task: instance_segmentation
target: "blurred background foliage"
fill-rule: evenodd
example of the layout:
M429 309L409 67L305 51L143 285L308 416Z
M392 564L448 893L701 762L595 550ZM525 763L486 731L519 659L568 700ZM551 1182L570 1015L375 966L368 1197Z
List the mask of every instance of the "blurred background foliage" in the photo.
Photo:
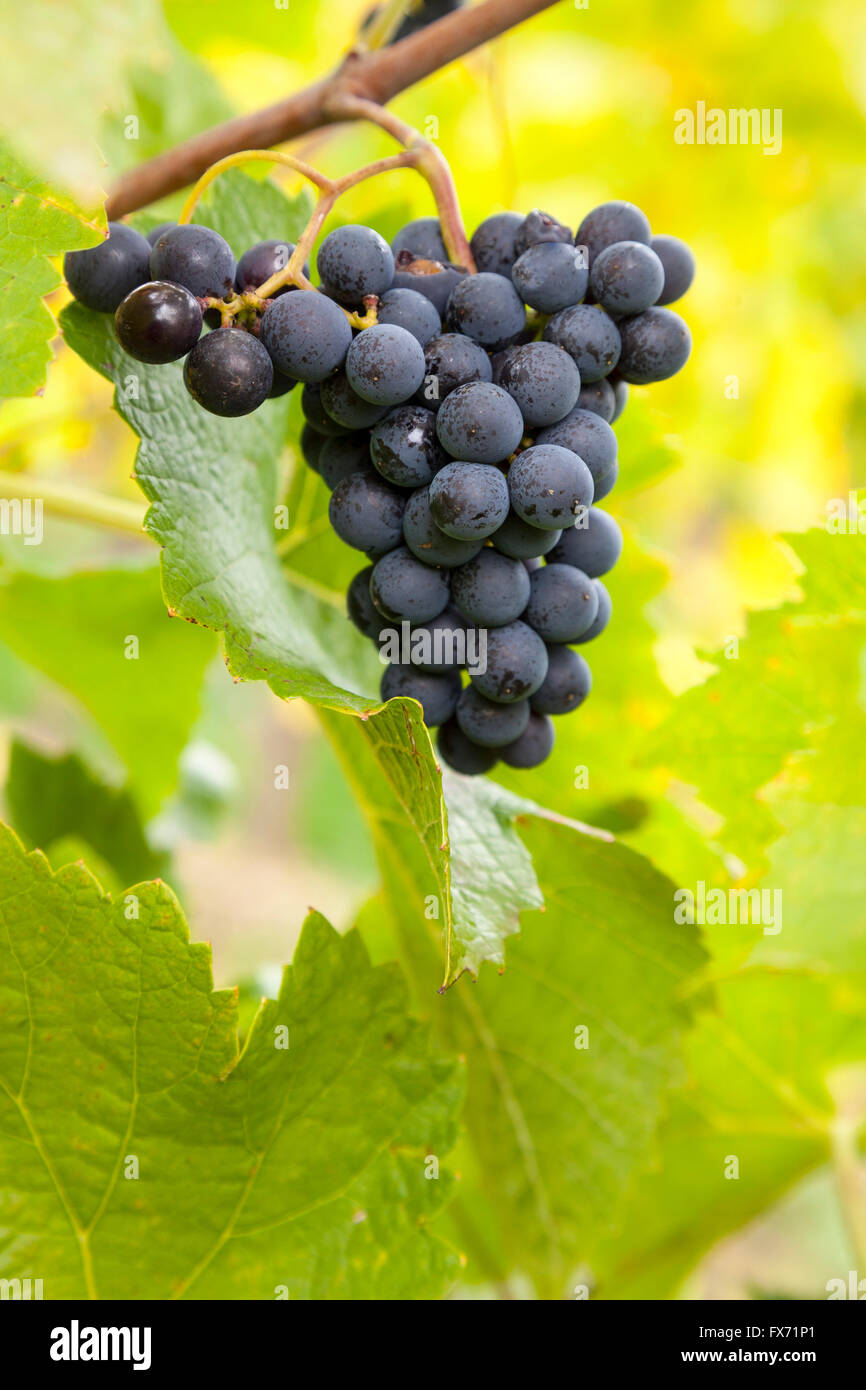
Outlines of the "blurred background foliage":
M733 0L684 6L623 0L615 7L563 3L398 98L394 109L438 141L453 165L469 230L494 210L540 206L575 226L595 203L622 196L645 208L655 231L682 235L696 251L699 276L681 308L694 333L693 359L676 379L633 394L619 432L621 475L609 505L626 532L626 554L611 581L616 620L592 653L594 692L581 715L561 726L557 756L540 771L502 779L542 805L614 830L678 882L758 882L771 857L776 881L812 880L808 939L820 955L821 883L852 872L862 841L847 818L822 838L801 804L863 801L850 770L863 717L860 639L791 638L785 615L801 613L804 561L781 535L823 526L827 503L862 482L866 383L866 187L863 179L866 12L850 0ZM165 619L152 542L53 519L44 547L0 536L0 753L11 767L7 809L21 833L62 862L81 847L111 885L122 883L137 852L145 875L158 867L181 892L194 934L214 940L216 984L252 978L250 997L268 987L310 903L345 927L378 886L373 848L344 776L309 707L227 680L211 635ZM17 152L91 202L120 171L228 115L267 104L322 74L353 41L370 0L291 0L291 4L140 0L109 10L85 0L73 6L5 4ZM140 504L131 476L136 440L111 410L111 387L58 341L45 394L0 408L0 469L74 481ZM816 1264L848 1258L828 1178L819 1174L743 1234L729 1238L692 1278L687 1292L727 1298L810 1286ZM338 592L359 565L327 532L321 493L297 470L290 494L298 535L287 565ZM783 147L675 144L675 111L707 107L781 110ZM406 219L432 211L426 184L404 171L361 186L339 205L337 219L370 222L389 238ZM344 172L390 149L382 133L361 126L309 135L291 148L329 172ZM806 558L826 587L813 601L824 627L851 596L852 538L818 536ZM152 637L158 656L126 692L98 663L120 626ZM798 711L790 734L749 742L749 723L787 657L797 669L778 704ZM720 976L747 956L753 942L717 933L713 970ZM862 909L845 904L845 941L863 942ZM804 774L798 736L810 721L818 740ZM290 794L274 793L272 768L291 767ZM830 967L863 973L866 963L854 949ZM147 211L153 222L178 211L177 197ZM743 640L734 661L711 656L735 637ZM35 805L45 784L55 787L54 813ZM73 796L82 812L74 826L58 810ZM293 196L299 184L278 169L271 175ZM711 725L720 689L728 720ZM590 768L589 790L575 786L575 769ZM822 735L841 706L847 722ZM667 1290L650 1276L638 1292ZM286 449L297 439L297 401ZM805 1221L817 1235L797 1243Z

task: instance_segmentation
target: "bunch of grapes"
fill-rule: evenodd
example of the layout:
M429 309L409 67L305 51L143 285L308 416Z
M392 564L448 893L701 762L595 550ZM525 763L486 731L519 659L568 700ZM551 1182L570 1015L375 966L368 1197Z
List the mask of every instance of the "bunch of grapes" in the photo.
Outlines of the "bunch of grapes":
M325 236L318 253L319 290L284 289L244 311L233 325L202 333L209 303L254 290L286 264L291 245L264 241L237 262L224 239L203 225L158 227L148 241L120 223L101 247L67 256L66 277L75 296L96 309L114 311L118 339L139 360L161 364L183 357L186 386L203 408L225 416L242 415L302 383L302 455L331 491L329 515L337 535L369 559L348 588L348 616L387 661L380 693L419 700L445 762L465 775L488 772L500 759L513 768L533 768L548 758L555 740L554 718L579 708L591 690L591 671L581 649L606 629L612 604L602 579L619 559L623 541L617 522L599 504L612 491L619 470L613 424L626 404L629 386L668 379L684 365L692 346L688 326L669 306L687 290L694 275L694 256L679 238L652 235L646 216L630 202L608 202L588 213L576 232L545 212L495 214L481 223L470 241L477 274L450 262L437 218L419 218L401 229L391 246L370 226L344 225ZM376 323L354 330L351 321L371 315Z

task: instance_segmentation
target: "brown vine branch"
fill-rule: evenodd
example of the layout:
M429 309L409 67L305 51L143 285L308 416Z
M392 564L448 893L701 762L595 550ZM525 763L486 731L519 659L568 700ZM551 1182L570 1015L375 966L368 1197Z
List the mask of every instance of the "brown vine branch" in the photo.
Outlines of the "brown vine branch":
M479 46L555 4L558 0L485 0L479 5L460 9L391 46L370 52L351 51L331 75L269 108L224 123L129 171L114 185L107 202L107 216L114 220L194 183L213 163L239 150L269 147L348 119L340 97L351 96L380 105Z

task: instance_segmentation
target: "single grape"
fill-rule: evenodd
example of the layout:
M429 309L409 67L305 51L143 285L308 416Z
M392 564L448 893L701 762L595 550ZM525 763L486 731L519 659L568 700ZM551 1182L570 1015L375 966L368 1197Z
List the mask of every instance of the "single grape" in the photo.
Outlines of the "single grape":
M539 244L560 243L572 243L572 233L570 229L549 214L536 209L526 216L516 231L514 245L517 258L521 257L529 248Z
M230 246L217 232L208 227L196 224L185 224L171 227L158 238L150 252L150 279L165 280L182 285L198 298L207 297L223 298L233 292L236 263Z
M515 246L515 236L524 219L519 212L503 212L488 217L478 227L471 238L470 247L478 271L498 274L509 278L517 256Z
M268 395L269 400L279 398L287 394L297 386L297 380L287 376L276 369L273 370L273 381L271 389Z
M561 530L574 524L574 519L592 503L594 489L591 472L582 458L566 447L549 443L536 445L519 454L510 467L508 475L508 489L512 508L526 523L544 530Z
M265 240L254 245L243 254L237 264L235 275L235 288L240 293L256 290L275 274L285 269L295 248L295 244L289 241ZM272 297L276 297L298 288L293 285L286 285L275 292ZM309 278L309 264L304 265L304 274Z
M471 684L462 691L456 706L456 718L461 731L470 742L483 748L499 748L514 742L525 730L530 718L530 705L528 700L520 700L509 704L495 703L484 696Z
M202 313L197 299L184 288L167 282L153 282L142 285L130 292L117 308L115 315L115 333L123 349L137 360L152 364L163 364L178 360L189 352L202 334Z
M460 332L494 351L511 344L524 330L526 319L525 307L511 281L497 274L482 272L462 279L451 292L445 316L449 331Z
M621 555L623 544L622 532L618 524L610 514L597 507L589 507L573 527L563 532L561 540L550 552L550 562L570 564L594 579L607 573L614 567Z
M394 256L403 251L411 252L414 257L444 263L449 259L442 235L439 219L435 217L424 217L411 220L397 234L390 245Z
M618 365L621 377L627 382L634 384L647 384L670 378L679 371L688 359L691 348L691 336L688 326L678 314L667 308L652 307L633 318L621 320L622 354Z
M590 297L611 315L619 316L639 314L655 302L664 286L664 269L660 259L650 247L636 241L621 241L608 246L595 258L590 277Z
M537 445L555 444L570 450L582 459L593 476L593 500L598 503L611 489L617 477L617 440L614 431L601 417L593 412L576 408L563 421L540 432L537 437Z
M507 350L496 377L497 382L519 406L525 426L531 429L552 425L567 416L576 405L580 390L580 378L578 370L571 356L557 345L547 342L531 342Z
M445 334L429 340L425 347L425 378L417 394L417 399L434 411L438 410L443 400L459 386L475 381L490 382L492 375L491 363L487 352L478 344L461 334Z
M357 224L349 224L337 228L326 236L319 249L317 257L317 267L323 286L340 301L348 305L360 305L366 295L382 296L392 283L395 268L393 255L386 241L372 228Z
M471 675L472 683L481 694L494 702L508 704L529 696L541 686L547 673L548 665L547 647L541 637L523 621L517 620L507 625L489 630L487 634L486 670ZM530 576L531 583L535 576Z
M610 380L614 395L614 412L609 423L614 423L621 415L627 403L629 394L629 384L621 378L618 373L612 373Z
M471 623L490 628L502 626L520 617L528 602L530 591L529 574L521 561L512 559L489 547L484 547L475 558L452 572L451 590L453 603L461 614Z
M319 453L317 470L328 488L332 491L345 479L357 473L372 473L369 456L369 439L366 432L358 432L335 437L325 438Z
M407 502L403 520L403 537L407 546L416 557L429 565L452 568L470 561L481 549L482 541L474 539L458 539L445 534L434 521L430 504L429 487L422 487L412 494Z
M588 629L575 640L576 644L581 645L593 640L603 632L608 625L612 612L612 605L609 593L601 580L596 579L592 581L598 597L598 612L594 621Z
M437 430L440 443L452 457L470 462L491 464L505 460L517 449L523 437L524 423L519 407L506 391L492 383L478 381L468 383L457 388L448 395L437 414Z
M668 235L657 235L652 238L651 247L661 261L664 271L664 287L656 302L659 306L664 306L674 302L684 295L693 282L696 268L694 255L686 243L676 237Z
M506 556L524 561L534 559L549 552L557 543L562 533L558 530L543 530L524 521L517 513L512 510L501 526L490 538L494 547Z
M500 750L500 756L507 765L516 769L527 770L539 766L550 756L555 742L555 729L551 720L545 715L533 712L522 735L511 744Z
M314 471L318 471L320 456L326 437L318 431L306 420L301 430L300 443L301 452L306 462Z
M441 319L433 304L427 297L413 289L391 288L382 296L378 308L377 316L379 324L394 324L400 326L417 338L423 347L432 339L441 333Z
M363 551L372 559L378 559L401 543L405 498L370 469L352 474L339 482L332 493L329 504L329 515L332 527L346 544Z
M373 430L370 437L370 456L374 466L385 479L396 486L416 488L428 484L447 460L438 443L436 432L436 417L432 412L417 404L407 404L394 409Z
M508 514L509 500L508 485L504 475L496 468L488 465L459 461L448 464L437 473L429 487L430 507L434 521L445 534L458 539L482 540L497 530Z
M491 770L497 762L497 756L495 750L484 748L470 742L463 733L456 721L453 717L439 728L437 739L437 748L445 763L455 771L470 776L483 774Z
M620 333L617 325L600 307L581 304L561 310L550 319L543 332L543 339L564 348L574 359L579 371L582 384L605 377L618 363L621 349Z
M467 650L467 621L449 604L440 614L426 623L413 625L411 637L411 664L432 672L442 674L452 670L459 670L466 664Z
M268 305L261 320L260 339L278 370L303 382L321 383L341 366L352 341L352 332L346 315L334 301L317 291L303 291L279 297Z
M411 666L390 665L384 672L380 687L382 699L386 701L398 697L410 698L418 701L422 706L424 721L428 727L435 727L448 721L454 714L461 689L460 673L433 674Z
M610 378L605 378L582 386L577 403L577 408L587 410L598 415L607 423L611 423L616 415L616 399L613 385Z
M318 433L330 436L338 436L347 432L347 427L342 426L332 419L325 410L321 398L321 385L307 382L303 387L301 398L301 407L305 419Z
M568 245L558 241L541 242L532 246L519 257L512 270L512 281L521 299L539 312L549 314L579 303L584 298L588 283L588 272L582 252L571 244L570 239Z
M174 221L166 221L159 224L147 233L146 238L152 248L163 232L164 232L177 225Z
M393 406L409 400L417 390L424 377L425 362L423 349L417 339L403 328L395 325L381 324L364 330L352 341L346 356L346 374L354 390L365 400L386 406Z
M594 622L598 612L599 598L591 579L580 570L565 564L548 563L545 567L530 576L531 594L524 616L526 622L547 643L570 643L576 641Z
M345 372L341 370L321 383L320 392L321 405L328 416L339 425L351 430L358 430L370 428L383 418L386 412L386 406L372 404L358 395L351 386Z
M132 290L153 278L150 272L150 244L140 233L123 223L109 222L108 227L109 237L98 245L84 250L67 252L64 258L64 274L70 291L76 300L93 310L113 313Z
M460 281L467 276L467 271L461 266L413 257L411 252L403 251L397 254L392 289L411 289L429 299L434 306L440 318L444 317L451 292Z
M531 697L530 702L533 712L544 715L560 715L569 713L578 708L586 699L592 688L592 677L590 668L583 656L564 645L550 644L548 648L548 672L544 682Z
M347 614L354 625L364 636L377 641L383 626L383 619L373 603L370 592L370 579L373 573L373 566L367 566L356 574L350 583L347 594Z
M218 329L201 337L186 358L183 375L186 387L198 404L211 413L226 417L244 416L257 409L268 396L273 382L273 367L270 358L256 337L241 329L229 327Z
M641 210L629 202L614 200L596 207L584 218L575 236L575 244L587 248L590 269L596 256L607 247L616 242L633 241L649 245L651 240L651 229L647 218Z
M449 601L449 572L427 566L416 558L404 545L391 551L376 562L370 586L371 596L376 607L385 616L393 621L428 622L442 613Z

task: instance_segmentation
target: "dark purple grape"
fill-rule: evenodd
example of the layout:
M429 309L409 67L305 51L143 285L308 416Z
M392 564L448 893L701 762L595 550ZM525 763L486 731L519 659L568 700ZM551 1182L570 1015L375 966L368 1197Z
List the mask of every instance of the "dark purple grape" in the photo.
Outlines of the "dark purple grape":
M531 594L523 619L546 643L572 643L588 630L597 617L599 599L592 580L581 571L569 565L550 563L530 576Z
M534 693L544 681L548 667L547 647L541 637L523 621L518 620L504 626L492 629L487 634L485 670L470 675L472 683L483 696L497 703L509 704L527 697ZM531 582L537 576L530 576Z
M348 432L348 427L341 426L328 415L324 408L321 398L321 384L305 383L303 387L301 398L301 406L304 417L313 428L321 434L329 436L337 436Z
M434 521L430 504L429 487L422 487L412 494L407 502L403 520L403 536L407 546L417 558L429 565L452 568L467 562L478 553L482 545L482 539L458 539L445 534Z
M577 404L577 408L586 410L599 415L606 423L611 423L616 416L616 399L612 382L610 377L582 385Z
M448 721L454 714L461 687L461 681L458 671L440 675L427 672L412 666L391 665L386 670L381 681L381 695L383 700L401 697L417 700L422 706L424 720L428 727L435 727Z
M622 241L634 241L649 245L651 240L651 229L645 214L632 203L614 200L596 207L584 218L575 236L575 245L587 247L588 261L590 269L596 256L609 245Z
M592 688L592 675L586 660L568 645L548 645L548 672L543 683L530 699L531 708L536 713L546 715L560 715L569 713L578 708L586 699Z
M518 619L525 608L530 596L530 578L522 562L508 557L492 548L486 547L469 562L452 571L451 592L452 601L460 613L471 623L484 627L499 627Z
M326 437L317 431L310 423L305 421L300 436L300 446L301 452L306 462L314 471L318 471L319 459Z
M414 257L444 263L449 259L442 235L439 219L435 217L422 217L410 221L398 232L390 245L395 259L399 252L409 251Z
M622 532L618 524L610 514L597 507L589 507L574 526L563 532L560 542L550 551L550 562L570 564L594 579L607 573L614 567L621 555L623 544Z
M423 347L432 339L441 333L441 319L430 299L413 289L391 288L381 297L378 308L377 319L380 324L394 324L403 328L417 338Z
M411 664L432 672L441 674L462 668L466 663L468 622L449 604L439 615L424 624L413 624L411 638Z
M539 557L549 552L557 544L562 532L557 530L543 530L526 522L512 510L501 526L490 538L494 547L499 551L511 558L525 561Z
M344 371L339 371L321 383L320 390L320 398L323 409L331 420L349 430L369 429L384 417L387 407L372 404L358 395L351 386Z
M618 366L620 376L627 382L635 384L646 384L668 379L678 372L688 359L691 348L691 336L688 326L678 314L668 308L652 307L635 317L621 320L619 325L622 341L622 352Z
M183 287L166 282L152 282L140 286L127 295L115 312L115 331L122 348L137 360L151 364L163 364L179 360L194 347L202 333L202 313L197 299Z
M494 351L513 343L525 327L526 315L524 305L511 282L500 275L482 272L465 278L455 286L449 299L445 318L449 331L462 333Z
M620 331L611 318L600 307L581 304L560 311L549 320L543 332L543 339L564 348L573 358L578 368L582 384L600 379L608 374L618 363L621 349Z
M392 550L377 561L371 578L370 591L375 607L386 617L395 621L428 622L442 613L449 600L449 572L430 567L419 560L403 545Z
M652 238L651 247L661 261L664 271L664 284L663 289L656 302L660 306L667 305L679 299L690 287L693 281L696 267L694 255L686 243L676 237L667 235L657 235Z
M499 750L499 755L508 766L516 769L527 770L539 766L550 756L555 742L555 729L553 723L546 715L538 714L533 711L530 715L526 728L522 735L511 744Z
M189 392L200 405L211 413L225 417L243 416L257 409L269 395L273 382L273 367L270 358L256 337L238 328L228 327L216 330L200 338L186 359L184 366L184 381Z
M663 289L665 277L661 260L650 247L636 241L621 241L608 246L595 258L590 277L590 297L609 314L619 317L641 313L655 303Z
M610 423L614 423L621 415L627 403L629 394L629 385L616 373L611 373L610 381L614 394L614 411Z
M562 420L576 406L580 390L580 375L572 357L560 347L550 342L532 342L506 350L496 376L497 382L519 406L525 426L530 429L545 427Z
M370 437L370 456L374 466L385 479L396 486L417 488L428 484L447 459L438 442L436 431L436 418L432 412L417 404L409 404L398 407L387 415L373 430Z
M450 295L455 287L468 274L464 267L413 257L410 252L403 251L397 254L392 289L412 289L429 299L440 316L444 317Z
M580 302L586 293L589 275L582 252L569 242L568 246L560 242L543 242L529 248L516 262L512 271L512 282L523 301L542 313L550 314Z
M274 275L285 269L295 248L295 244L289 241L267 240L255 244L244 253L238 262L235 274L235 287L238 292L255 291ZM274 298L297 288L293 285L286 285L275 292L271 297ZM304 265L304 274L309 278L309 264Z
M347 305L360 305L365 296L382 296L392 283L395 269L394 258L386 241L372 228L358 224L349 224L335 229L326 236L319 249L317 257L317 267L323 286L341 302Z
M509 498L508 485L503 474L497 469L488 465L460 461L449 463L436 474L429 487L430 508L436 525L448 535L457 539L483 540L499 528L509 512Z
M353 339L346 356L346 374L353 389L365 400L388 407L408 401L415 393L423 380L425 367L424 352L416 337L399 326L384 324L365 329Z
M209 297L223 298L233 292L236 265L233 252L227 242L213 229L197 224L185 224L171 227L160 235L150 252L150 279L168 281L182 285L198 298Z
M84 250L68 252L64 258L64 275L71 293L79 302L96 311L113 313L132 290L153 278L150 272L150 244L140 233L123 223L109 222L108 237L98 245Z
M372 473L369 457L369 440L365 431L325 439L319 452L317 470L328 488L333 491L339 483L357 473Z
M470 683L462 692L457 702L456 711L457 722L464 736L472 743L480 747L497 749L514 742L526 729L530 716L530 705L528 700L521 700L509 704L495 703L484 696Z
M317 291L302 291L295 294L284 295L269 303L261 320L260 339L278 370L303 382L320 383L330 376L342 365L352 340L352 331L345 313L335 302Z
M370 593L370 579L374 570L372 565L364 568L355 575L349 586L347 594L347 613L355 627L365 636L376 641L383 626L383 619L373 603Z
M435 412L447 396L458 387L474 381L491 382L492 372L490 358L484 349L477 343L461 334L445 334L432 339L425 345L425 378L417 394L418 400Z
M524 425L519 407L507 392L492 383L477 381L460 386L447 396L437 415L437 430L440 443L453 458L469 462L492 464L506 460L518 447L523 437Z
M470 247L478 271L498 274L509 278L517 255L515 248L515 237L524 220L522 213L504 212L487 217L478 227L471 238Z
M453 718L438 728L437 747L440 755L447 765L455 771L468 776L480 775L491 770L497 762L496 750L484 748L470 742L463 733L456 720Z
M512 464L508 474L508 489L513 510L528 524L544 530L559 530L574 525L574 519L592 503L594 489L591 472L582 458L568 448L549 443L536 445L519 454Z
M611 489L617 477L617 440L614 431L599 415L593 412L577 408L562 421L540 432L537 437L537 445L555 444L570 450L582 459L593 476L593 500L598 503Z
M532 246L549 243L572 243L572 233L570 229L549 214L537 209L527 215L516 231L514 245L517 258L521 257Z
M378 559L401 543L405 497L374 473L372 468L349 475L337 484L330 498L329 513L331 524L338 535L346 544L363 551L372 559Z
M576 644L581 645L593 640L605 630L612 614L612 605L609 593L600 579L592 580L598 599L598 610L596 618L589 628L575 640Z

